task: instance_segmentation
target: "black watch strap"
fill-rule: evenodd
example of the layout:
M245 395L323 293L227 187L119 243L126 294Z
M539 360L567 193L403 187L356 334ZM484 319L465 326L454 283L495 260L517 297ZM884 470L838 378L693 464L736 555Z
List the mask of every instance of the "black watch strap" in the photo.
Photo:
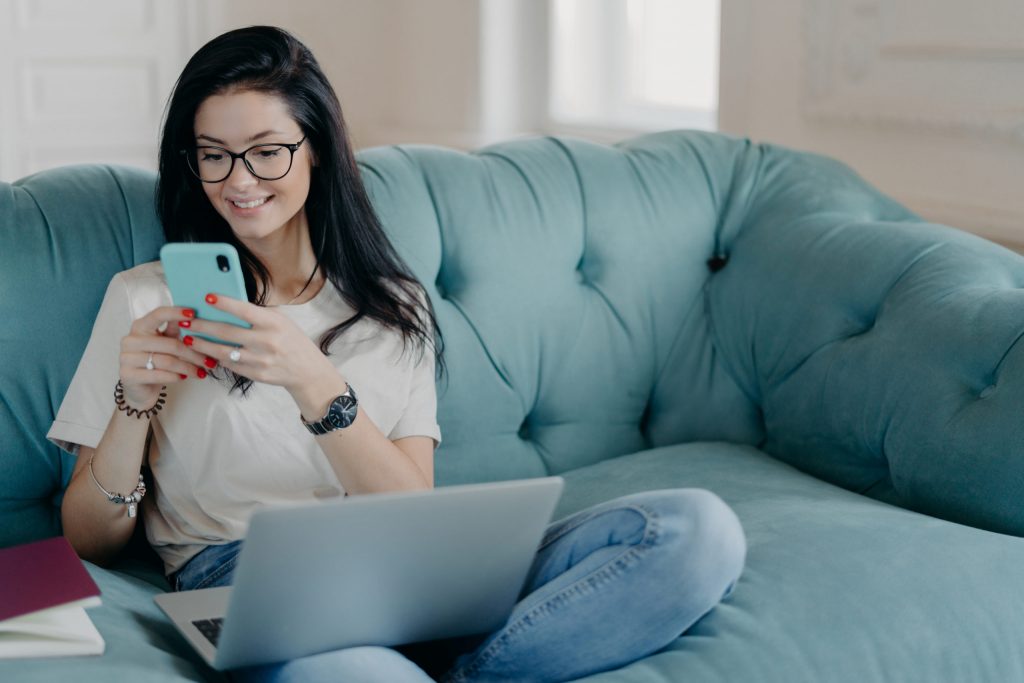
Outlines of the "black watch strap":
M309 432L315 435L322 435L348 427L354 422L358 408L358 400L354 391L347 382L345 393L336 397L331 403L324 417L314 422L308 422L300 415L300 419Z
M324 426L319 421L314 423L304 423L307 428L312 434L317 435L322 435L328 433L328 429Z

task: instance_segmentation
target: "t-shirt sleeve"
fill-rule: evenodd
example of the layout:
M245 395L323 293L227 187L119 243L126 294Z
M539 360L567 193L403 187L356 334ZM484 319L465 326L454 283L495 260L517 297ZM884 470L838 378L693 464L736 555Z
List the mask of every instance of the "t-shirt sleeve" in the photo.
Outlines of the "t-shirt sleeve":
M404 412L388 436L391 441L410 436L430 436L435 442L435 449L441 442L441 433L436 414L437 410L435 375L435 359L432 345L427 345L420 350L414 350L409 354L417 361L412 370L409 398Z
M133 320L127 285L123 277L119 274L114 276L107 289L84 353L58 411L56 418L47 434L49 440L67 452L77 456L79 446L97 447L115 410L114 389L119 377L121 339L129 332Z

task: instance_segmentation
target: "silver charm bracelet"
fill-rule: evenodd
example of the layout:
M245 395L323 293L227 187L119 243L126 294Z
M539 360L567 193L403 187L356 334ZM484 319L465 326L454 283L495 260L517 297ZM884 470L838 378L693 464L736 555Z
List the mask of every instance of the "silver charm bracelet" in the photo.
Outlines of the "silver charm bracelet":
M124 495L107 491L99 482L95 475L93 468L93 457L91 457L88 465L91 477L95 484L110 502L117 504L126 504L128 507L128 517L132 518L136 517L137 507L146 493L146 488L143 475L140 471L138 484L132 493Z

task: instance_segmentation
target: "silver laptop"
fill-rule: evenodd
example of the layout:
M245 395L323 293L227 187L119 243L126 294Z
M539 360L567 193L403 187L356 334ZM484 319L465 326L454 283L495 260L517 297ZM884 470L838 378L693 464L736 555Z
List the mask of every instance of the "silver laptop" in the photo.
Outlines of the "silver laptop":
M216 670L283 661L340 648L364 645L390 646L494 631L504 625L518 597L564 484L559 476L496 483L446 487L427 491L363 495L307 505L269 508L254 513L236 568L233 586L158 595L154 599L199 654Z

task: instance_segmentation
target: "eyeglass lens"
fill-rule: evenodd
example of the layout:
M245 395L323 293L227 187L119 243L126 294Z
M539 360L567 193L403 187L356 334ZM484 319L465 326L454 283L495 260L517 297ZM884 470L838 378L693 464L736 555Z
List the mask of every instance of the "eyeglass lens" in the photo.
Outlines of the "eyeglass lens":
M292 151L287 147L280 145L261 145L249 149L244 154L244 159L250 171L260 179L269 180L279 179L289 172L292 161ZM194 156L190 155L190 165L201 180L208 182L218 182L227 178L232 170L234 159L227 151L216 147L203 146L196 148Z

